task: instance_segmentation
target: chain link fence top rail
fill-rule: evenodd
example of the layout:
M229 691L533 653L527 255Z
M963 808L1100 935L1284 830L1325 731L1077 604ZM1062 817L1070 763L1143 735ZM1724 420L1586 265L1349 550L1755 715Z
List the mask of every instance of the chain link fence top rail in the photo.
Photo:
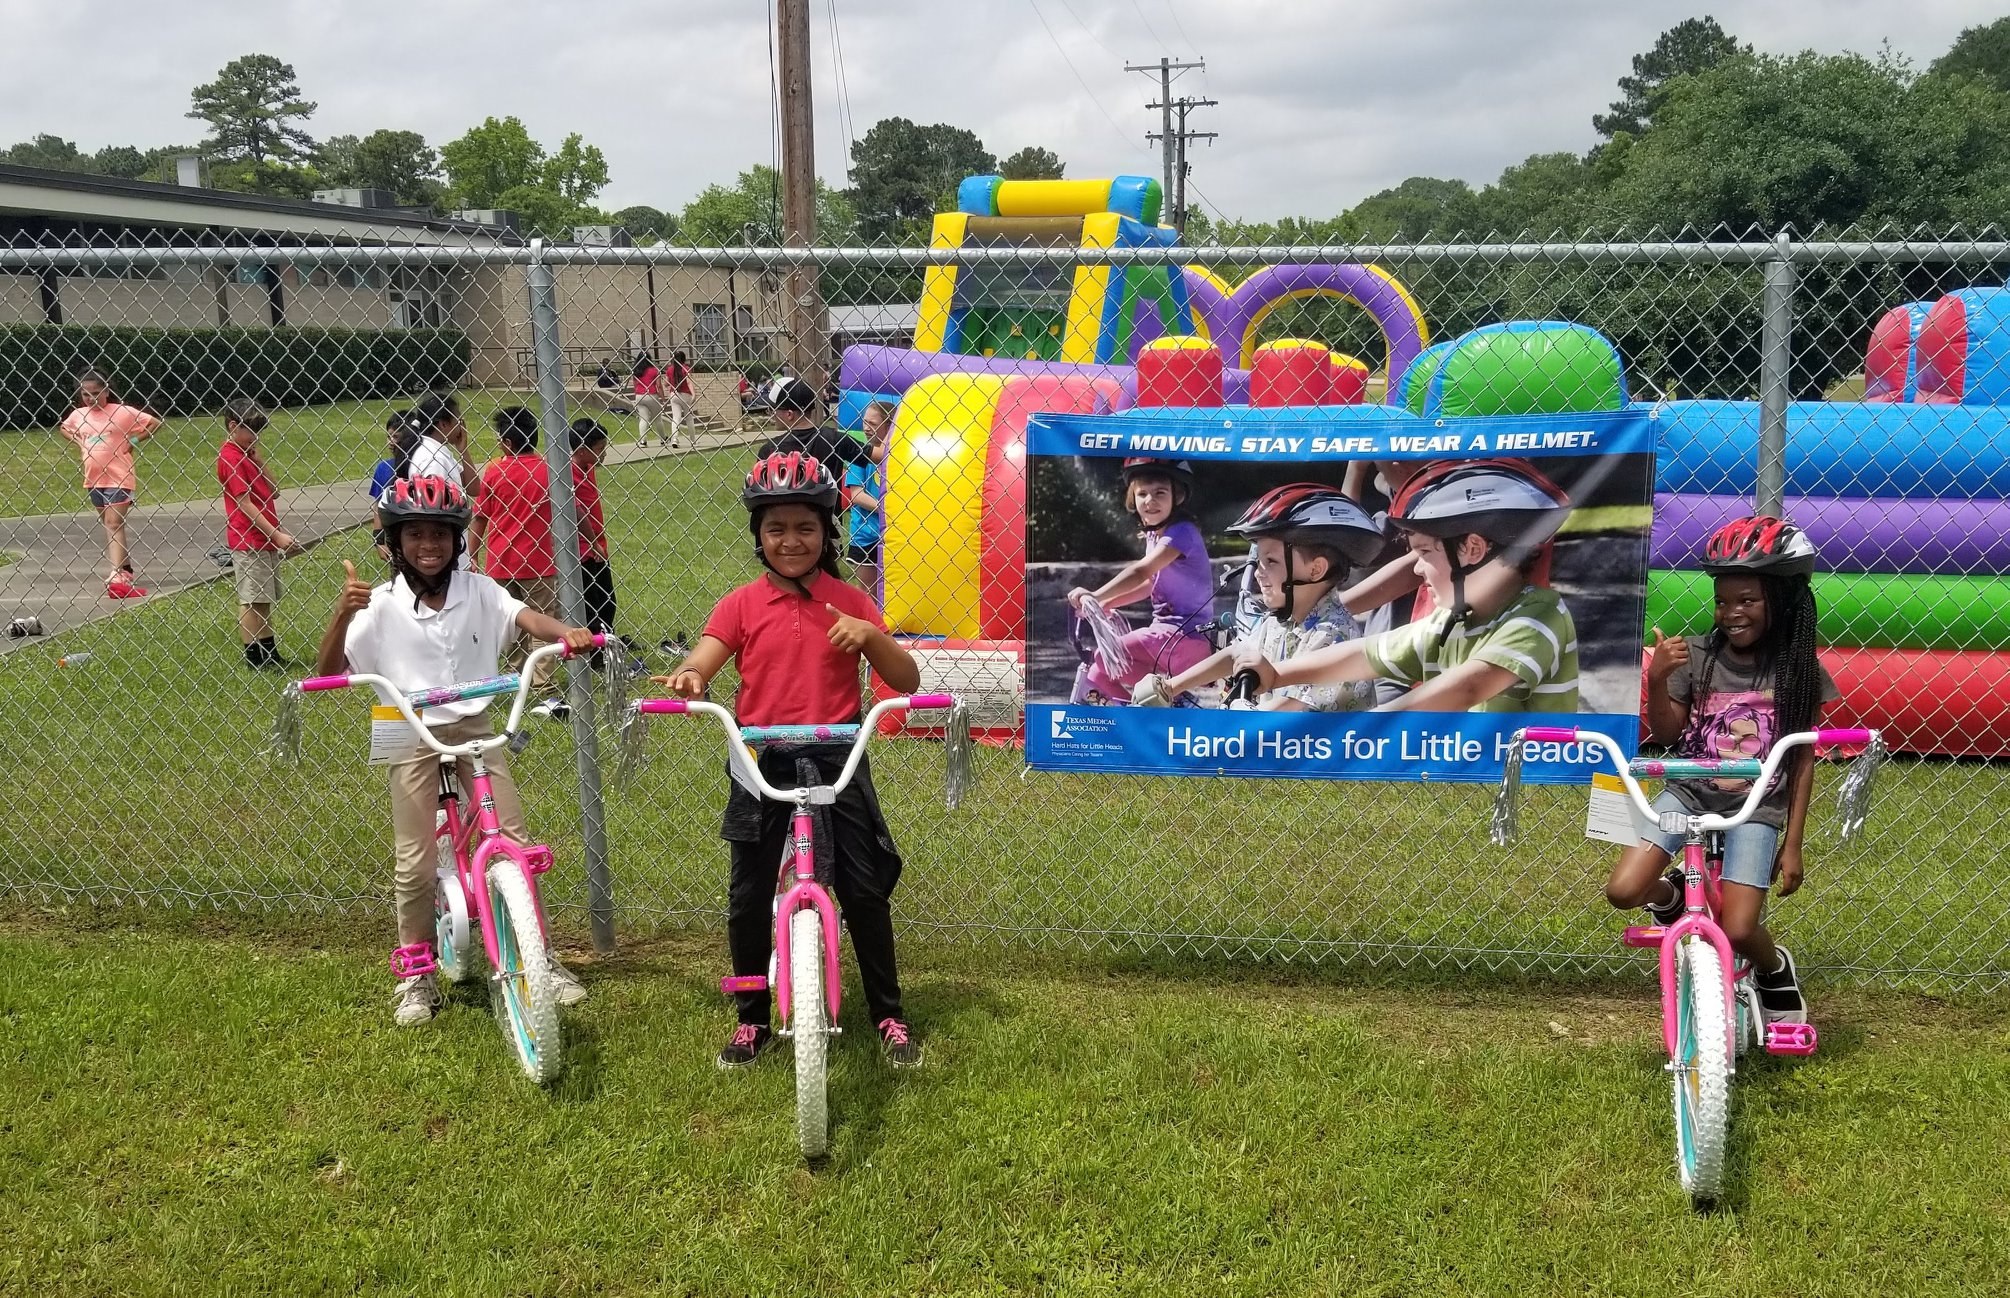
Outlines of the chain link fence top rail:
M875 398L893 407L891 443L984 435L997 393L944 374L1105 379L1117 406L1134 399L1133 362L1173 292L1206 304L1242 400L1409 402L1386 384L1392 354L1512 320L1579 325L1612 345L1629 401L1653 405L1660 451L1647 622L1700 634L1711 613L1693 558L1707 527L1772 490L1824 540L1822 638L1850 707L1901 735L1866 837L1837 842L1832 807L1839 769L1822 768L1808 828L1809 886L1772 913L1804 964L1829 976L1939 987L2000 984L2010 966L2010 897L1976 830L2010 813L2002 766L2010 695L2010 474L2010 309L1986 290L2004 283L2010 244L1899 239L1820 243L1690 237L1632 242L1232 248L1088 246L1083 222L971 217L961 239L926 248L756 249L318 246L277 237L258 247L0 245L0 616L40 627L0 644L9 715L0 770L12 822L0 853L0 893L35 904L86 901L321 912L388 909L389 833L382 773L366 766L367 708L345 695L309 701L301 766L276 767L262 752L283 681L307 674L344 570L388 576L372 535L372 489L401 455L399 418L432 393L454 398L443 434L483 491L483 567L583 618L579 557L607 560L628 658L648 673L670 672L722 593L758 572L738 490L756 448L775 434L756 381L787 366L832 394L831 420L858 433ZM979 750L980 783L960 813L941 810L939 745L903 738L875 748L882 797L907 861L900 922L979 943L1567 973L1636 964L1599 892L1614 849L1585 839L1583 788L1531 789L1517 849L1488 846L1486 786L1154 778L1027 771L1010 741ZM711 735L658 722L651 765L631 788L597 788L611 751L605 709L572 725L540 721L514 768L535 828L560 854L546 893L567 916L589 913L588 859L605 868L621 927L717 925L727 864L716 830L727 783ZM852 485L879 496L884 512L850 511L850 557L900 629L973 642L959 654L934 641L926 672L974 696L980 725L1008 733L1019 721L1024 633L995 635L998 609L1024 608L1023 576L964 562L979 496L902 496L870 463ZM278 486L277 523L301 548L284 558L270 621L284 669L252 667L238 588L264 560L230 550L218 465L226 402L253 399L269 417L255 450ZM134 470L123 535L142 597L114 598L111 530L79 471L88 459L100 485ZM1611 399L1570 370L1515 395L1527 410L1580 410ZM142 416L112 430L74 414L85 369ZM574 420L605 432L605 455L570 463ZM1368 268L1400 292L1375 301L1338 268ZM1371 509L1387 489L1366 470L1348 479ZM137 434L159 420L130 457L91 438ZM1115 500L1091 523L1121 529Z

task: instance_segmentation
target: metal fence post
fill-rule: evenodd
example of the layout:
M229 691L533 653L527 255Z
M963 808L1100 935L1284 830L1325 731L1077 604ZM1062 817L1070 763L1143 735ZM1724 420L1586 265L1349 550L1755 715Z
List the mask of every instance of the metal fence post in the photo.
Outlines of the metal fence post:
M530 301L532 338L542 412L543 434L549 471L554 547L559 573L562 617L570 626L584 625L587 617L579 563L578 537L563 356L552 271L543 258L544 242L533 239L526 277ZM595 949L604 953L614 950L613 904L590 673L586 663L576 658L568 662L568 700L576 754L591 933Z
M1775 240L1776 253L1765 262L1758 463L1754 506L1757 512L1777 516L1782 512L1786 473L1787 411L1791 393L1793 305L1797 274L1791 259L1791 237L1783 232Z

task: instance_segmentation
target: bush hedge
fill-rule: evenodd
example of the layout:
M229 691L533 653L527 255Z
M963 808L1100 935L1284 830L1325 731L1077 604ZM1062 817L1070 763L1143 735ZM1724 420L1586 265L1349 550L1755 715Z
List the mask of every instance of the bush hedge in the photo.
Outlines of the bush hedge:
M233 397L249 397L275 408L336 401L400 396L463 383L470 368L468 336L455 329L371 330L314 328L194 329L100 326L0 325L0 429L53 428L75 405L75 375L88 368L102 372L119 399L169 417L213 412Z

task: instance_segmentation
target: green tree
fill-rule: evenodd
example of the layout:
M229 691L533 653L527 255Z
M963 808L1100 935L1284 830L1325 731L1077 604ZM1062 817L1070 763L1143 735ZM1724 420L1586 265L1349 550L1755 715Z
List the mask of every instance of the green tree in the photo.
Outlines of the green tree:
M107 146L100 149L91 157L91 169L100 174L121 179L139 179L147 173L149 166L148 156L133 146Z
M998 164L976 135L966 130L940 123L924 127L899 117L880 120L852 145L852 187L846 195L857 215L858 234L867 242L898 241L912 243L924 240L933 215L951 201L956 187L966 176L996 173Z
M312 115L318 105L302 99L293 67L270 55L252 54L235 59L221 69L216 79L192 90L192 109L186 116L209 122L213 134L203 144L210 157L232 161L300 163L313 156L316 146L312 138L296 124Z
M315 191L325 186L324 178L316 168L293 166L270 159L259 161L211 161L206 170L207 186L214 189L297 199L309 199Z
M710 185L686 206L678 218L674 242L686 247L736 247L751 242L753 246L776 247L781 245L779 174L771 166L757 165L740 174L733 186ZM846 195L818 181L816 200L817 242L826 245L848 241L854 236L856 221Z
M591 201L609 181L609 174L604 155L597 147L584 144L578 132L568 135L560 147L544 164L542 175L544 187L555 192L568 201L582 205Z
M380 129L356 142L350 172L353 185L389 191L401 205L431 207L440 201L444 190L439 178L439 157L420 134L411 131Z
M496 195L490 206L519 213L529 231L556 241L570 239L575 225L599 223L591 219L598 214L591 209L568 199L542 184L514 186Z
M1058 180L1064 178L1065 166L1053 151L1035 146L1026 146L998 163L998 174L1007 179L1020 180Z
M1632 58L1632 74L1620 77L1618 85L1623 97L1610 105L1610 112L1593 117L1593 125L1600 135L1609 138L1623 132L1637 137L1647 129L1666 97L1670 83L1680 77L1699 74L1738 54L1752 52L1749 45L1742 47L1707 14L1701 18L1691 18L1662 33L1650 51Z
M457 208L490 208L500 206L499 197L507 191L541 185L546 154L542 146L532 139L521 121L513 116L500 119L491 116L456 140L443 144L439 152Z
M1985 25L1964 29L1947 52L1930 66L1929 73L1951 77L1972 77L1983 81L2000 91L2010 92L2010 17L2003 17Z
M1588 233L1604 184L1596 160L1568 152L1533 155L1504 171L1499 179L1476 194L1467 210L1472 213L1468 234L1541 240L1555 236L1572 239Z
M1413 176L1392 189L1378 192L1348 211L1333 228L1319 232L1336 240L1416 241L1432 235L1447 237L1470 229L1475 222L1474 191L1465 181Z
M356 152L361 140L354 134L345 134L331 137L321 142L317 150L316 165L331 186L350 187L361 185L356 176Z
M75 143L52 134L36 134L28 141L16 144L0 156L0 161L9 165L66 171L88 171L92 169L90 159L81 153Z
M633 205L613 213L612 221L627 230L637 243L646 245L673 239L679 230L679 220L676 215L645 205Z

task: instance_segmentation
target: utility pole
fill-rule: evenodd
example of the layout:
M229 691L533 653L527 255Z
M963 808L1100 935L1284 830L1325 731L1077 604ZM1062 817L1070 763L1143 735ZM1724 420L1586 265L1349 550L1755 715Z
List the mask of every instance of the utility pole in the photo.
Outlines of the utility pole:
M1187 115L1193 108L1215 106L1218 101L1185 97L1174 99L1170 91L1175 74L1188 70L1205 70L1205 61L1177 62L1162 56L1155 65L1125 65L1126 72L1157 73L1160 83L1159 99L1146 105L1161 111L1161 130L1147 134L1147 140L1161 142L1163 201L1170 204L1172 224L1183 232L1186 222L1185 181L1189 168L1185 158L1188 140L1218 138L1214 132L1191 132L1186 129ZM1179 121L1175 131L1173 116L1176 111Z
M1191 169L1186 157L1188 140L1212 140L1219 137L1217 132L1189 132L1186 124L1189 111L1194 108L1217 106L1218 102L1211 99L1195 99L1183 97L1175 103L1179 121L1176 152L1176 192L1172 212L1172 224L1183 236L1186 228L1188 215L1187 192L1187 176Z
M808 248L814 243L816 178L813 139L808 0L776 0L778 83L780 94L783 240L786 246ZM814 265L790 269L784 307L791 363L798 374L821 393L825 381L827 361L820 294Z

